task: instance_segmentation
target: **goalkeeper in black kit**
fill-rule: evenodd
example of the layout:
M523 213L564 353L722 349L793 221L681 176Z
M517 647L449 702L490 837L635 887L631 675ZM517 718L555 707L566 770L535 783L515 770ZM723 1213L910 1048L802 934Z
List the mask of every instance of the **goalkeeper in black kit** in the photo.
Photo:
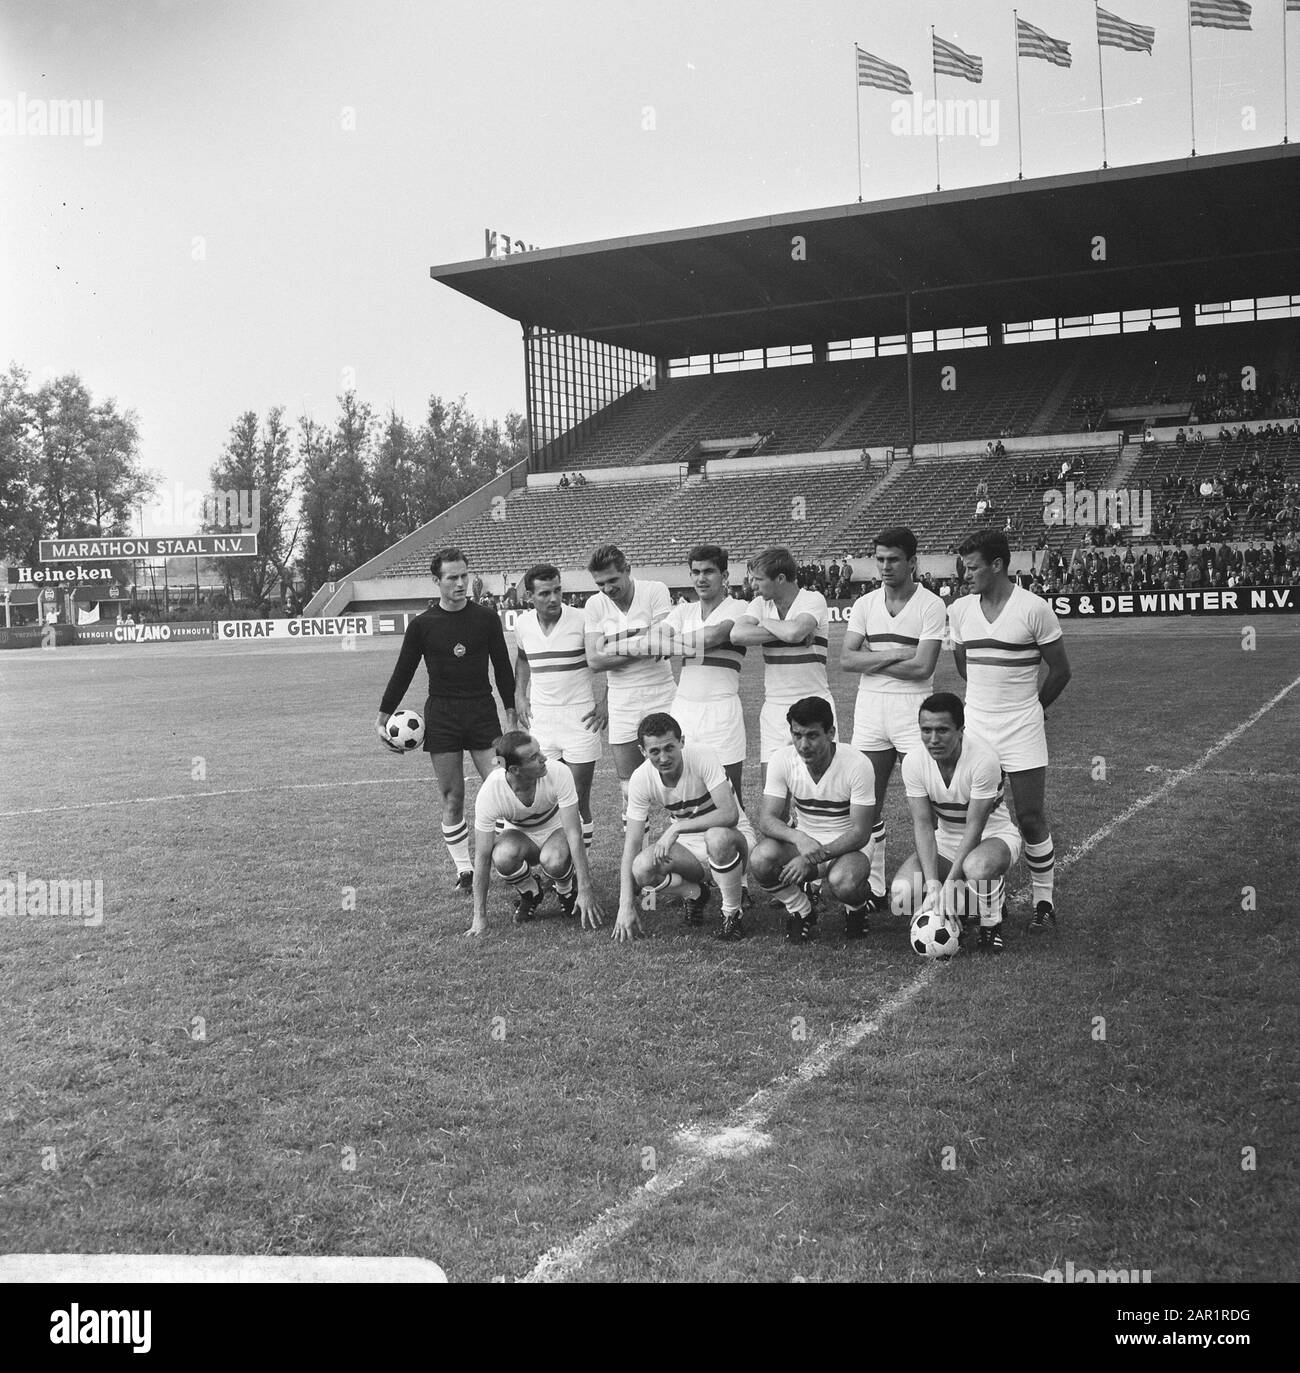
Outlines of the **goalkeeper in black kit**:
M431 571L439 592L438 601L408 624L399 657L382 699L376 727L387 746L383 728L392 712L399 706L422 658L429 674L429 695L426 703L424 751L430 753L442 800L441 834L457 869L456 889L472 893L473 869L469 852L469 833L464 814L464 751L469 750L480 777L485 778L495 765L494 744L502 732L488 677L489 658L501 700L507 704L507 730L516 729L515 680L501 622L496 613L468 599L468 562L460 548L444 547L432 556Z

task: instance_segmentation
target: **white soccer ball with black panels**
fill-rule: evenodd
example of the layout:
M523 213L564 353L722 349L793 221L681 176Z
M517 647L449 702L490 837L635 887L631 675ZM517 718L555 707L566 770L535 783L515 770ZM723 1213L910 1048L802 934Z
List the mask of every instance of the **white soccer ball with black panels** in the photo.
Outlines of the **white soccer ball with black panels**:
M416 712L403 709L393 713L383 727L385 742L396 751L405 752L419 749L424 740L425 728L423 720Z
M909 935L909 941L914 952L924 958L945 959L954 955L959 951L960 925L954 918L936 910L928 909L920 912L912 922Z

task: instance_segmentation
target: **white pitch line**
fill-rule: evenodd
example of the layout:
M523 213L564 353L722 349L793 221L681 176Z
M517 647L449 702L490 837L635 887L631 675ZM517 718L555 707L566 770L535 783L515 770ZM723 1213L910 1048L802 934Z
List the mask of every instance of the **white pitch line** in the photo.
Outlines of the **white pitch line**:
M9 818L75 812L93 809L200 799L213 797L259 794L285 791L323 789L357 786L411 784L430 784L435 780L431 775L423 778L355 779L326 782L198 791L146 797L138 797L0 812L0 818Z
M577 1235L545 1252L523 1282L550 1282L566 1280L606 1246L632 1230L661 1199L698 1177L718 1155L735 1156L765 1147L767 1140L756 1141L747 1149L737 1149L730 1141L750 1135L759 1135L775 1111L803 1084L824 1074L864 1039L878 1032L882 1022L906 1007L938 974L941 966L931 962L904 988L878 1008L872 1020L861 1020L821 1042L792 1073L779 1076L731 1113L722 1125L711 1128L699 1125L687 1126L676 1138L690 1149L626 1198L605 1211ZM1056 861L1057 869L1071 867L1123 824L1198 773L1300 684L1298 676L1242 723L1221 738L1188 767L1175 771L1163 785L1134 803Z
M664 1172L655 1174L644 1186L605 1212L576 1237L544 1253L524 1282L560 1282L581 1268L597 1252L632 1229L646 1212L663 1198L698 1176L720 1156L734 1157L764 1146L757 1141L748 1149L738 1148L733 1141L759 1134L773 1114L802 1084L826 1074L834 1064L865 1038L878 1032L883 1020L905 1007L937 975L938 965L931 963L909 984L881 1007L873 1020L859 1020L823 1041L793 1071L770 1082L729 1115L724 1126L706 1132L702 1127L688 1127L678 1135L689 1139L691 1152L676 1159ZM711 1148L709 1141L725 1137L719 1148Z

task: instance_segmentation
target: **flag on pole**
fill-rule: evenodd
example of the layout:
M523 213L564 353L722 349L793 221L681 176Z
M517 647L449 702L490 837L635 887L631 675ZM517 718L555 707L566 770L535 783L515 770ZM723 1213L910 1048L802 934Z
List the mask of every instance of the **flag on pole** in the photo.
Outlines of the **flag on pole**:
M967 53L955 45L934 35L933 40L933 60L936 73L965 79L975 83L981 83L983 68L982 59Z
M859 86L869 86L905 94L912 94L909 76L905 70L869 53L855 45L857 57L857 77Z
M1016 16L1018 55L1022 57L1037 57L1067 69L1071 64L1068 42L1051 37L1041 30Z
M1154 28L1130 22L1097 7L1097 28L1099 44L1136 52L1144 51L1152 55L1155 32Z
M1194 26L1238 30L1251 30L1251 6L1243 0L1190 0L1190 23Z

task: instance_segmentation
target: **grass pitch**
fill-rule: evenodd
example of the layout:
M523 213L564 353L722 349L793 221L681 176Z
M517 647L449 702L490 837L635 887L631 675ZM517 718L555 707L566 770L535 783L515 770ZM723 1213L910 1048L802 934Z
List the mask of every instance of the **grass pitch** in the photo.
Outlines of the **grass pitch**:
M845 944L832 914L817 947L786 948L781 913L761 906L752 938L724 946L665 911L646 917L651 937L628 949L555 918L513 928L506 889L493 889L490 936L468 941L469 899L452 894L428 759L387 755L370 729L398 645L138 645L0 656L0 875L103 882L103 924L27 914L0 928L0 1077L3 1081L3 1248L8 1251L418 1255L440 1262L454 1282L520 1276L680 1157L684 1123L714 1125L834 1034L904 990L921 972L900 920L879 920L866 942ZM1260 615L1249 651L1238 623L1174 621L1066 626L1074 680L1049 715L1049 806L1059 859L1060 935L1029 939L1023 866L1006 951L997 961L964 954L820 1078L778 1098L757 1153L718 1159L587 1259L582 1277L606 1279L1024 1280L1058 1267L1151 1269L1153 1282L1297 1278L1295 834L1300 687L1188 777L1179 776L1300 673L1300 626ZM618 789L608 755L597 771L594 871L611 922L617 899ZM889 872L910 852L910 826L897 779L889 803ZM1168 782L1177 783L1085 852L1083 842ZM742 679L754 734L762 666L751 660ZM853 681L836 676L840 720L851 720ZM942 656L937 686L956 684L950 655ZM423 673L406 703L421 708Z

